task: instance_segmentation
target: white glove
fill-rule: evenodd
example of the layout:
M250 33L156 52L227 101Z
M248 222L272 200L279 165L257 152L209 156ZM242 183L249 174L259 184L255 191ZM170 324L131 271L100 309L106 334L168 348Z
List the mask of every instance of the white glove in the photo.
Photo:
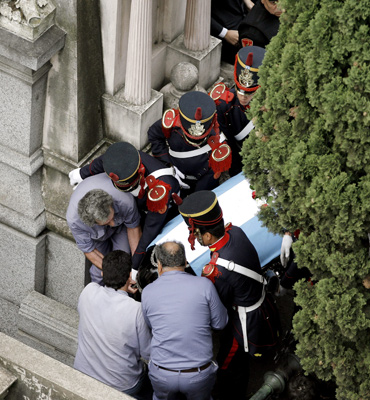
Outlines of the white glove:
M293 242L293 240L290 234L285 234L282 241L281 248L280 258L282 266L285 268L287 266L289 259L290 250Z
M83 179L81 178L80 171L81 168L77 168L73 170L68 174L70 181L70 185L73 186L73 190L75 190L79 183L81 183Z
M183 182L182 179L185 179L185 175L175 166L173 166L173 167L175 171L175 177L178 181L181 188L186 189L190 189L190 186Z
M134 281L136 281L136 276L137 278L138 271L134 269L131 269L131 279Z

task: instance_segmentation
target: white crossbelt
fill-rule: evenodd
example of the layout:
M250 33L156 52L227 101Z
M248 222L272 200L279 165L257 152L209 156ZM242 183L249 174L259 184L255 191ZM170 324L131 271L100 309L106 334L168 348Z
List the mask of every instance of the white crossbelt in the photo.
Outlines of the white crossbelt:
M260 274L245 267L235 263L235 262L227 260L220 258L218 258L216 262L219 265L227 269L227 270L236 272L246 276L259 282L264 284L268 284L267 283L263 276Z
M177 175L172 167L170 168L163 168L155 171L149 174L152 176L156 179L157 179L162 176L168 175L173 176Z
M249 135L250 132L254 129L254 125L252 121L250 121L243 129L243 130L238 133L235 137L236 140L238 141L242 140Z
M172 157L177 158L189 158L198 156L212 150L210 146L208 144L198 149L187 151L181 152L175 151L170 148L169 153ZM226 137L221 132L220 138L220 142L226 141Z
M218 257L216 263L230 271L233 271L248 277L255 280L260 283L266 286L267 282L263 276L251 270L232 261L226 260ZM247 325L247 313L253 311L259 307L263 302L265 298L265 289L263 285L262 295L258 302L251 306L245 307L241 306L237 306L238 313L242 328L243 335L244 349L245 352L248 352L249 348L248 348Z
M248 352L249 348L248 346L247 325L247 313L253 311L259 307L263 302L265 298L265 290L263 286L263 288L262 295L259 301L253 305L248 307L238 306L237 305L238 309L239 318L241 323L243 335L244 349L245 352Z
M185 175L181 173L182 172L175 167L171 167L169 168L164 168L157 170L150 174L152 176L156 179L157 179L162 176L173 176L178 181L181 188L188 188L190 187L181 180L185 178Z

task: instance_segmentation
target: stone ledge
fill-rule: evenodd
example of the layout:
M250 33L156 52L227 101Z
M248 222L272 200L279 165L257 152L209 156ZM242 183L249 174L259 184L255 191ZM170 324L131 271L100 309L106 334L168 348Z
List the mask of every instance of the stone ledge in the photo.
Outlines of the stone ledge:
M44 398L56 400L96 400L100 399L119 400L129 400L133 398L118 391L68 366L61 363L0 332L0 365L18 378L17 384L11 387L7 399L12 400L16 400L25 398L34 399L39 399Z
M6 146L0 145L0 162L6 164L15 169L20 171L28 176L32 176L43 164L43 154L41 149L36 150L32 155L28 156L20 153Z
M58 27L54 25L35 41L31 42L12 33L0 28L0 55L18 63L35 71L42 67L55 54L64 47L66 33Z
M37 238L42 233L45 228L46 224L46 218L45 211L42 211L39 215L35 217L24 215L17 211L13 210L6 206L0 204L0 223L14 229L19 232L30 236L33 238Z
M33 291L25 298L21 304L18 317L18 329L30 336L55 348L60 351L74 356L77 350L78 315L77 311L45 296L35 291Z
M9 388L17 381L17 377L16 376L5 369L1 367L0 368L0 399L4 399L7 395L9 391Z

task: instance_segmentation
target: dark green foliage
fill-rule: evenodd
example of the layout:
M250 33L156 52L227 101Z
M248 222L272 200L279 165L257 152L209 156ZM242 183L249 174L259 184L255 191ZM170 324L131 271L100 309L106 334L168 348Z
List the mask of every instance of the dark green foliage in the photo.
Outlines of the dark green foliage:
M261 209L260 218L273 232L281 232L282 227L292 230L299 228L302 233L294 248L298 265L309 267L316 282L312 287L303 281L296 284L296 302L303 308L294 316L294 333L299 342L297 351L306 372L314 372L322 379L334 379L338 385L337 398L345 400L370 399L370 290L363 287L362 280L370 271L368 231L370 230L370 0L312 0L280 0L287 12L282 15L280 31L269 45L260 74L260 87L251 105L250 116L255 118L256 129L243 146L244 172L260 197L274 196L269 206Z

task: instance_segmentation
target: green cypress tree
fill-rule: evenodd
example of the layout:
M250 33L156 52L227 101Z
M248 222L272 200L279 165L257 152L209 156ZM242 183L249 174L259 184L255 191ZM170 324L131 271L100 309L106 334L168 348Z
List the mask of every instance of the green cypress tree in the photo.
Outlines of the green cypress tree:
M271 199L270 206L261 209L260 218L272 232L281 232L282 227L290 230L301 229L301 234L294 246L297 264L309 268L316 283L312 286L302 281L295 284L297 304L302 307L293 319L293 330L298 342L297 353L306 372L315 372L320 379L334 379L337 385L337 398L345 400L370 399L370 291L363 284L364 277L370 273L368 232L370 227L370 0L280 0L281 5L287 11L282 15L279 33L269 44L260 73L260 88L251 104L250 117L254 118L256 128L243 147L244 172L255 188L257 196Z

